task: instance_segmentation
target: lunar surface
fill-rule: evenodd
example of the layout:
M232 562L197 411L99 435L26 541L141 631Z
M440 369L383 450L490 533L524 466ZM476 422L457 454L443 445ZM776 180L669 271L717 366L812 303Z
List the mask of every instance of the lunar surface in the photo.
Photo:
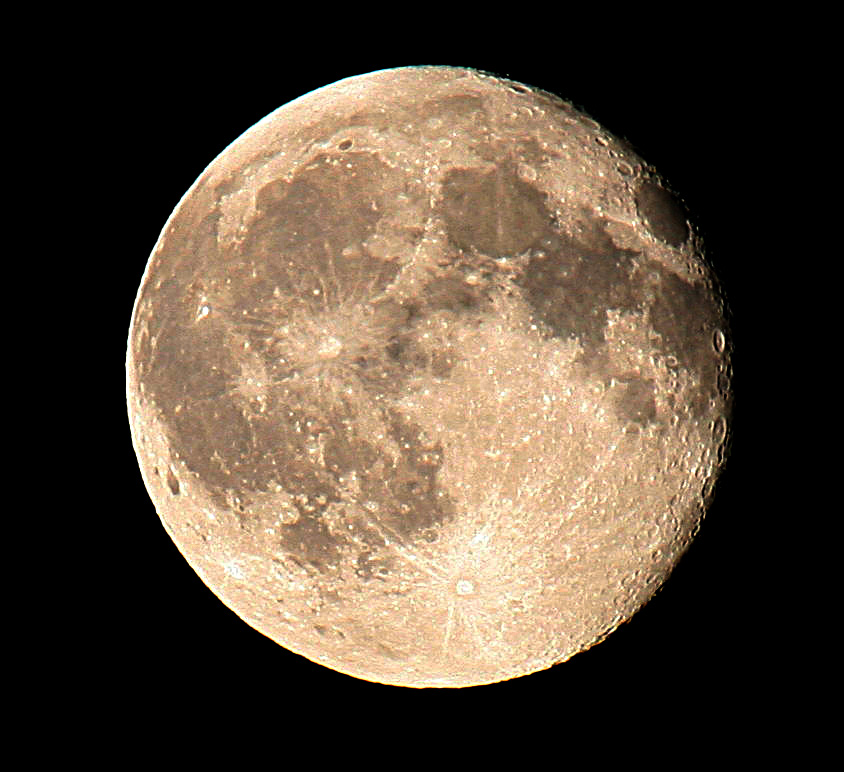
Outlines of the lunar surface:
M167 221L148 263L135 304L127 354L127 396L132 438L147 489L167 532L206 585L248 624L295 653L356 678L412 687L459 687L494 682L549 668L603 639L651 598L696 534L724 458L730 419L730 345L722 298L683 207L662 178L622 142L558 97L484 73L444 66L384 70L335 83L287 104L247 131L208 166Z

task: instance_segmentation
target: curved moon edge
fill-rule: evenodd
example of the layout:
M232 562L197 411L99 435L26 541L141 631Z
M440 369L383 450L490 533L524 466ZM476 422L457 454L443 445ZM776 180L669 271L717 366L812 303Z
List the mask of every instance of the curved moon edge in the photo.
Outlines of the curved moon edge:
M503 680L547 668L596 643L647 602L684 551L700 523L727 446L731 400L730 346L722 302L699 242L667 185L624 145L558 98L471 70L409 67L346 80L294 101L255 126L209 166L171 216L150 259L135 305L127 357L127 394L133 439L147 488L166 529L202 580L245 621L286 648L359 679L409 686L464 686Z

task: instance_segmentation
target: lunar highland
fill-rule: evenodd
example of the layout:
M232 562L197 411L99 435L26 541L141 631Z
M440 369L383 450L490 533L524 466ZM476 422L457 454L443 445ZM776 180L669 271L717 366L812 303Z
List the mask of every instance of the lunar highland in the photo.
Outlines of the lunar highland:
M626 145L559 97L485 73L448 66L385 70L340 81L288 103L251 128L210 164L172 213L148 262L134 308L127 352L127 396L132 438L147 489L167 532L204 583L248 624L289 650L356 678L411 687L455 687L497 682L548 668L599 642L644 605L666 579L699 527L727 449L731 404L730 338L722 299L698 238L671 187Z

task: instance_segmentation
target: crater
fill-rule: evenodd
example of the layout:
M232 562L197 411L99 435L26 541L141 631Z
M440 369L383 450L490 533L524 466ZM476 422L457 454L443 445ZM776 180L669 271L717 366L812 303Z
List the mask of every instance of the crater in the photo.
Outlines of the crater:
M681 205L675 196L653 179L647 179L642 182L636 195L636 202L639 213L643 221L654 236L672 246L679 247L685 242L689 234L686 215Z
M180 485L178 480L172 469L168 469L167 476L167 484L173 496L180 495Z

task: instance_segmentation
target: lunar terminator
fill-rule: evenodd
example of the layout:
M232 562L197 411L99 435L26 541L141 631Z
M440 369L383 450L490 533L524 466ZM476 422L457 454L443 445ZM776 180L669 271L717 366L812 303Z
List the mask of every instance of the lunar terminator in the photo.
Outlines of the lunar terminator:
M465 69L421 67L382 71L332 84L281 108L244 134L206 169L168 220L148 264L134 309L127 358L127 394L133 441L148 490L169 535L209 588L250 625L294 652L358 678L407 686L464 686L498 681L548 668L601 640L645 603L667 576L697 530L727 445L730 411L730 347L723 306L696 236L668 185L624 144L557 97L487 74Z

